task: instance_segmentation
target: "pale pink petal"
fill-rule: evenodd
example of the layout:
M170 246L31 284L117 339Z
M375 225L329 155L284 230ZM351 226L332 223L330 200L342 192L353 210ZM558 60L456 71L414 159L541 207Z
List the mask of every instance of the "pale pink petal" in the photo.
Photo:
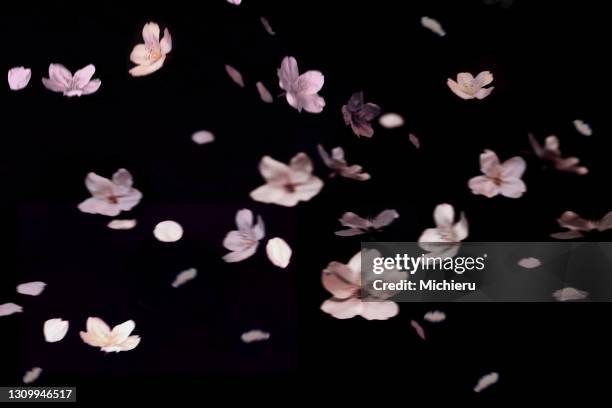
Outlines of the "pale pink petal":
M264 17L260 17L260 20L266 32L271 35L275 35L276 34L270 24L268 20Z
M236 224L238 228L241 232L250 232L253 226L253 212L248 209L241 209L236 213L235 220Z
M113 186L112 181L104 177L98 175L95 173L91 172L86 175L85 182L86 187L91 194L95 197L103 198L113 193Z
M25 88L28 84L31 78L31 69L23 67L14 67L8 71L8 80L9 86L11 90L20 90Z
M95 66L92 64L90 64L81 69L76 71L73 77L73 83L77 88L82 89L89 83L95 72Z
M172 38L167 28L165 28L164 31L164 35L160 42L160 46L161 52L164 56L165 55L171 52L172 48Z
M237 6L241 4L242 0L227 0L228 4L229 3Z
M46 341L51 343L61 341L65 336L69 328L69 322L59 318L49 319L50 320L45 321L43 328L44 337Z
M98 214L108 216L117 216L121 212L120 208L116 205L109 203L105 200L93 197L85 200L78 205L78 209L82 212L90 214Z
M298 204L298 197L294 194L289 193L286 189L281 186L277 186L266 184L252 191L250 194L251 198L256 201L266 203L272 203L288 207L292 207Z
M37 380L41 374L43 369L39 367L35 367L30 370L26 372L22 379L23 383L25 384L29 384Z
M499 192L499 188L492 179L486 176L477 176L468 180L468 185L474 195L483 195L488 198L496 196Z
M479 380L477 384L474 388L475 393L476 392L480 392L486 388L494 384L499 381L499 376L497 372L492 372L492 373L482 376Z
M410 324L414 329L419 337L423 340L426 340L426 336L425 331L421 325L416 321L415 320L411 320Z
M591 128L588 124L581 120L577 119L573 121L573 123L577 131L581 134L585 136L591 136L593 133Z
M178 223L174 221L170 220L166 220L159 223L155 226L153 233L156 239L160 240L159 241L168 243L171 242L175 242L181 239L183 235L183 230L182 226Z
M113 174L112 178L112 182L117 186L124 188L123 192L127 191L132 188L133 182L133 178L131 174L128 170L122 168L118 170Z
M440 204L435 207L433 215L436 226L441 227L449 227L453 224L455 215L453 206L449 204L443 203L445 204Z
M97 79L94 79L87 83L82 89L82 95L88 95L94 93L100 88L101 84L101 80Z
M420 148L420 141L417 136L411 133L409 135L409 139L412 144L418 149Z
M67 68L60 64L50 64L49 69L49 79L54 82L61 86L65 89L69 88L72 80L72 74Z
M337 231L336 230L335 235L340 236L348 237L349 236L354 236L364 234L366 233L366 230L361 229L357 228L349 228L349 229Z
M324 185L322 180L316 177L312 176L308 182L299 185L295 187L295 191L292 195L299 201L308 201L318 194Z
M112 330L111 335L114 344L119 344L125 341L130 335L135 328L135 323L132 319L115 326Z
M499 187L499 194L500 194L506 197L513 198L518 198L522 196L527 190L525 183L521 179L512 180L507 182L505 180Z
M471 95L463 91L459 84L455 81L451 79L447 79L447 85L451 90L454 93L458 96L463 99L472 99L474 95Z
M232 263L239 262L244 260L254 255L259 245L256 243L240 251L231 252L223 256L222 258L225 262Z
M362 304L361 316L368 320L386 320L397 315L399 312L399 307L396 302L390 301L375 301L373 302L361 302Z
M276 237L269 240L266 246L266 253L271 263L281 268L285 268L289 265L292 253L292 249L287 243L286 241L281 238Z
M312 161L307 154L301 152L294 156L291 160L289 164L290 169L296 172L299 172L307 174L311 174L313 171L313 165Z
M481 87L483 87L489 84L493 81L493 76L490 71L481 71L475 78L475 82Z
M576 238L583 237L583 235L580 231L576 230L571 230L569 231L560 232L556 233L552 233L550 236L553 238L558 239L572 239Z
M324 84L324 75L319 71L312 70L304 73L305 74L300 75L297 82L297 86L300 94L307 95L313 95L320 91Z
M159 25L154 22L150 22L145 24L142 31L142 36L144 41L146 45L151 46L156 46L159 44L160 30Z
M163 65L165 61L165 55L163 55L153 63L149 65L138 65L129 70L130 75L136 77L145 76L150 74L160 69Z
M268 340L270 337L270 333L259 330L252 330L242 334L241 337L242 342L247 343L262 341Z
M94 347L103 347L106 343L106 338L100 337L88 332L79 331L81 332L79 334L84 343Z
M233 81L234 82L241 87L245 86L242 75L238 70L231 66L226 64L225 69L227 73Z
M251 231L255 238L255 239L260 240L265 236L265 226L263 220L261 216L257 216L257 222L253 227Z
M486 97L491 93L494 88L495 87L491 87L489 88L483 88L477 91L474 95L475 98L480 100L485 98Z
M361 217L353 212L345 212L339 220L343 226L360 228L363 229L368 229L371 225L370 221Z
M359 287L360 275L360 268L355 270L346 265L334 261L329 264L322 274L322 285L327 290L337 299L343 299L351 297Z
M139 190L135 189L131 189L128 193L118 198L117 208L122 211L129 211L139 203L142 198L142 194Z
M294 57L287 56L282 60L280 69L278 71L279 81L279 85L282 89L286 91L290 91L293 84L298 80L299 74L297 62Z
M418 238L418 242L421 243L429 243L446 242L446 240L442 238L442 236L439 229L435 228L429 228L424 230L420 237Z
M134 63L138 65L149 65L153 62L151 58L151 49L144 44L139 44L135 46L130 54L130 60Z
M274 181L286 179L289 171L289 167L285 164L272 158L269 156L264 156L261 160L259 164L259 170L263 178L269 181Z
M177 274L177 275L171 285L172 287L177 288L181 286L191 280L195 279L197 276L197 269L193 268L189 268L189 269L183 271Z
M137 225L137 221L134 219L117 219L110 221L107 225L108 228L116 230L128 230L132 229Z
M54 92L63 92L67 90L67 86L64 85L56 81L46 78L42 78L42 82L45 87L50 90Z
M446 319L446 315L444 312L440 311L430 311L425 314L424 317L425 320L432 323L436 323L444 321Z
M356 316L362 312L362 303L358 298L352 298L345 300L332 299L325 300L321 306L322 311L329 314L335 318L340 319L345 319L352 318Z
M3 303L5 304L0 304L0 316L7 316L15 313L19 313L23 311L22 307L14 303Z
M18 285L16 289L18 293L33 296L37 296L41 294L45 288L46 283L39 281L30 282Z
M532 269L541 266L541 261L538 259L534 257L526 257L528 258L523 258L519 260L517 264L522 267L528 269Z
M459 222L455 224L452 228L452 231L456 241L461 241L468 237L468 233L469 227L467 219L465 215L462 211L461 216Z
M559 301L564 301L583 300L587 298L588 292L584 291L571 287L565 287L565 288L558 290L553 293L554 298Z
M490 177L496 177L499 175L500 167L500 163L496 153L491 150L486 149L483 153L481 153L479 157L480 163L480 169L482 173Z
M379 117L379 124L383 127L389 129L397 128L403 126L405 121L403 117L396 113L386 113Z
M372 222L373 227L377 229L390 225L395 219L399 218L399 214L396 210L390 209L386 209L377 215Z
M436 20L426 16L421 17L421 25L426 28L438 35L442 37L446 35L446 33L439 22Z
M501 178L505 180L508 179L516 179L521 178L526 169L526 164L525 160L520 157L516 156L504 162L501 166Z
M111 331L110 327L101 319L96 317L88 317L86 324L87 332L94 336L98 338L105 338L111 335Z
M205 144L213 142L215 139L214 135L212 132L205 130L201 130L192 134L191 138L194 143L199 144Z
M299 104L306 112L313 113L321 113L326 104L324 98L318 95L314 94L315 95L299 95Z
M273 101L273 97L267 89L262 82L257 82L256 85L259 95L262 101L266 103L272 103Z
M137 347L139 344L141 340L140 336L134 335L135 336L130 336L118 346L119 348L118 352L119 351L129 351Z

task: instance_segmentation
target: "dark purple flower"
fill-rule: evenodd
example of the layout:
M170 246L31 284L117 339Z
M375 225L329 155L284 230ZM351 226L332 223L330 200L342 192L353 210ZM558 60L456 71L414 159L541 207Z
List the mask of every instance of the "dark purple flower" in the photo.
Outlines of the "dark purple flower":
M381 110L378 105L371 103L364 103L363 92L357 92L352 95L347 104L342 107L342 111L344 119L346 125L350 125L354 133L359 137L372 137L374 132L370 122L380 114Z

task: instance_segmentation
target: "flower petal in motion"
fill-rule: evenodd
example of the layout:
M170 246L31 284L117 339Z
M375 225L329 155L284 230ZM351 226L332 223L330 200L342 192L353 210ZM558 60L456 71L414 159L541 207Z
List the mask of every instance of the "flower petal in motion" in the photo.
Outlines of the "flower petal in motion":
M259 330L252 330L242 334L241 337L242 342L247 343L262 341L268 340L270 337L270 333Z
M0 316L7 316L15 313L19 313L23 311L22 307L14 303L3 303L5 304L0 304Z
M24 384L29 384L37 380L41 374L43 369L39 367L35 367L25 373L22 380Z
M423 328L417 321L413 320L410 321L411 325L414 329L419 337L423 340L426 340L426 336L425 332Z
M499 381L499 376L497 372L492 372L481 377L478 381L477 385L474 387L474 391L477 392L477 393L494 384Z
M60 341L64 338L69 328L69 322L59 318L49 319L50 320L45 321L43 328L44 337L46 341L51 343Z
M517 264L522 267L528 269L532 269L541 266L541 262L539 259L532 257L526 257L528 258L523 258L519 260Z
M201 144L199 145L210 143L214 141L215 137L213 133L209 131L205 130L199 130L201 131L194 132L191 137L192 141L197 144Z
M404 121L403 117L396 113L386 113L379 117L379 123L383 128L391 129L400 127L404 125Z
M292 251L289 245L281 238L276 237L269 240L266 246L266 252L269 260L275 265L281 268L286 268L289 264L292 255Z
M159 222L155 227L153 233L156 239L162 242L175 242L181 239L183 234L183 229L180 224L176 222L171 220Z
M424 320L425 320L432 323L438 323L443 321L446 319L446 315L444 312L435 310L437 311L433 311L427 312L424 316Z
M440 36L445 36L446 34L440 23L436 20L432 18L425 16L424 15L421 19L421 25L426 28L430 30L436 34Z
M177 288L180 286L197 277L197 269L193 268L189 268L189 269L183 271L179 273L178 273L173 282L171 285L172 287Z
M588 124L581 120L577 119L573 121L573 123L577 131L581 134L585 136L591 136L593 132L589 124Z
M137 221L134 219L117 219L110 221L107 225L108 228L116 230L128 230L132 229L137 225Z
M273 97L267 89L262 82L257 82L256 85L257 90L262 101L266 103L272 103L273 101Z
M556 300L561 301L583 300L587 298L589 292L579 290L575 288L571 287L567 287L554 291L553 296Z
M275 35L276 34L271 26L269 22L264 16L260 17L260 20L266 32L271 35Z
M241 87L245 86L242 75L239 71L230 65L226 64L225 69L227 73L233 81L234 82Z
M17 67L13 68L8 71L8 81L10 89L15 91L23 89L27 86L30 80L31 76L31 69L27 68L20 66L22 67Z
M18 293L33 296L37 296L41 294L45 288L46 283L39 281L30 282L18 285L16 289Z

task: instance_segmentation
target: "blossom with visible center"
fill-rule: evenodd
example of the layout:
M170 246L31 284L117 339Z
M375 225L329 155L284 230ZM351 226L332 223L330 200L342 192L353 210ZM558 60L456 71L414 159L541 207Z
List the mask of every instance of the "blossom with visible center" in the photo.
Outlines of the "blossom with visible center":
M320 113L323 109L325 105L325 100L317 94L321 89L324 83L324 77L322 73L314 70L308 71L300 76L297 63L296 58L287 56L282 61L281 66L277 72L279 79L279 85L286 93L286 98L289 104L300 112L304 110L311 113Z
M101 319L96 317L89 317L86 324L87 332L80 331L80 338L87 344L94 347L98 347L105 352L113 352L128 351L134 349L140 342L140 336L131 334L135 327L134 320L129 320L121 324L117 325L111 330L109 326Z
M258 216L257 223L254 223L253 214L249 209L242 209L237 212L235 220L238 229L229 232L224 239L223 246L231 252L223 256L223 260L230 263L242 261L255 254L260 240L265 236L265 228L261 216Z
M137 65L128 71L134 77L148 75L160 69L163 65L167 55L172 49L172 39L167 27L164 31L164 36L160 39L160 29L158 24L154 22L149 22L143 26L142 35L144 42L135 46L130 55L130 60Z
M101 85L100 79L92 79L95 72L95 66L90 64L75 72L74 76L67 68L60 64L49 64L49 78L42 78L43 85L48 89L54 92L61 92L64 96L71 97L91 94L97 91Z
M469 180L468 185L474 195L483 195L488 198L494 197L499 194L511 198L520 198L527 189L525 184L521 179L526 167L525 161L520 157L516 156L500 164L499 160L494 151L486 150L480 156L480 161L481 171L484 175L474 177Z
M99 214L109 216L116 216L122 211L129 211L139 203L142 197L142 193L138 190L132 187L133 181L131 174L126 169L120 169L113 175L112 180L100 176L95 173L91 172L86 176L85 183L87 188L93 196L80 203L78 207L80 211L92 214Z
M493 75L488 71L481 72L474 78L472 74L465 72L457 74L457 80L455 81L449 78L447 84L451 91L461 98L464 99L482 99L488 96L495 87L486 88L484 87L493 81Z

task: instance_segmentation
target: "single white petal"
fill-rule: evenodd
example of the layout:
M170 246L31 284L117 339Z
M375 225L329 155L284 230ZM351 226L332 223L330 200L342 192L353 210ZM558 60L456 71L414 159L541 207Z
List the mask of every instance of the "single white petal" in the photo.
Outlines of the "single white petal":
M134 219L117 219L110 221L107 225L108 228L116 230L128 230L133 228L137 225L137 221Z
M433 214L434 220L437 227L449 227L453 224L455 215L453 206L449 204L444 203L436 206Z
M424 315L424 319L429 322L434 323L442 322L446 319L446 315L444 312L435 310L437 311L432 311L428 312Z
M227 0L228 4L229 3L237 6L241 4L242 0Z
M421 19L421 25L426 28L430 30L436 34L440 36L445 36L446 34L440 23L436 20L432 18L425 16L424 15Z
M22 379L24 384L29 384L37 380L41 374L43 369L39 367L35 367L30 370L26 372Z
M180 286L193 279L196 278L197 274L197 269L193 268L190 268L179 273L175 278L172 284L172 287L177 288Z
M30 81L31 75L31 71L29 68L21 67L14 67L8 71L8 81L10 89L15 91L20 90L26 87Z
M396 128L400 127L404 125L404 121L403 117L396 113L387 113L380 116L379 121L380 125L388 129Z
M246 332L241 335L241 340L245 343L250 343L252 342L268 340L270 337L270 333L259 330L252 330L247 332Z
M571 287L565 287L567 288L560 289L554 292L553 296L556 300L561 301L582 300L587 298L589 292L579 290L575 288Z
M538 259L533 257L526 257L528 258L523 258L519 260L517 264L522 267L528 269L536 268L540 266L542 262Z
M493 372L483 376L479 379L477 384L474 388L475 393L476 392L480 392L486 388L494 384L499 380L499 376L497 372Z
M60 341L64 338L69 328L69 322L61 319L61 318L48 319L50 320L45 321L43 328L44 337L46 341L51 343Z
M577 131L581 134L585 136L591 136L592 134L592 130L589 124L588 124L581 120L577 119L573 121L573 123Z
M289 265L292 253L290 246L281 238L276 237L269 240L266 246L266 252L269 260L275 265L281 268L285 268Z
M162 242L175 242L181 239L183 235L183 229L180 224L174 221L168 220L158 223L155 227L153 233L156 239Z
M18 285L16 289L18 293L33 296L37 296L41 294L45 288L46 283L39 281L30 282Z
M5 304L0 304L0 316L7 316L16 313L22 312L23 308L20 306L14 303L3 303Z
M192 134L191 138L194 143L199 144L205 144L213 142L215 139L214 135L212 132L205 130L201 130Z

